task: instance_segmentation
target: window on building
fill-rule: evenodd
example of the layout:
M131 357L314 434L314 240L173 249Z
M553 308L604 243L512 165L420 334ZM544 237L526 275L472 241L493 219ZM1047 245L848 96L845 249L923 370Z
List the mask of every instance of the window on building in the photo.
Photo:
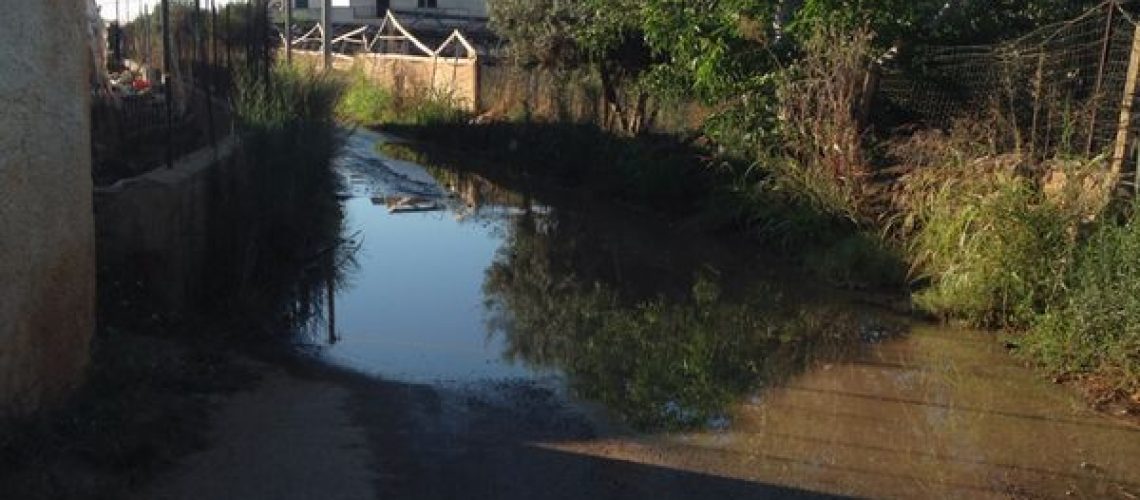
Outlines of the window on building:
M418 0L418 8L437 8L437 0Z
M309 0L295 0L295 8L298 9L308 9L309 7Z

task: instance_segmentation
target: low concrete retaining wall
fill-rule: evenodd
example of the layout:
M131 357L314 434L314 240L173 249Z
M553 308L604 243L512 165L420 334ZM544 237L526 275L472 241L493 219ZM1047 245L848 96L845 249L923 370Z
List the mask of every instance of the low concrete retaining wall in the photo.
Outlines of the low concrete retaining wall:
M162 168L134 178L122 180L111 186L97 189L95 193L95 217L100 273L108 279L133 281L125 284L145 291L150 305L172 315L191 313L201 304L213 241L214 227L226 214L217 213L223 197L233 196L233 177L241 174L238 164L242 157L238 139L231 137L220 142L217 148L204 148L182 158L170 169ZM103 283L103 286L118 286L120 283Z

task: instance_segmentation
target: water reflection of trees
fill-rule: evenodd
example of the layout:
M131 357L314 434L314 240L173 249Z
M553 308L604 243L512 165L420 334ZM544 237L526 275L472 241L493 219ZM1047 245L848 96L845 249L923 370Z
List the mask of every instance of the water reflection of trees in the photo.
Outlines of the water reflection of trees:
M512 221L505 244L488 270L484 287L492 330L505 336L508 358L536 366L559 368L567 374L573 389L581 396L604 403L636 427L644 429L673 429L700 425L725 414L730 403L760 385L776 383L822 359L835 359L859 347L859 324L867 322L842 307L804 304L792 300L769 283L758 282L728 294L721 289L724 280L710 263L680 260L676 269L661 268L644 258L644 249L623 248L590 220L556 209L544 215L528 212ZM640 238L633 227L627 240L662 249L672 243Z
M219 203L219 223L213 229L217 243L210 255L213 272L210 282L213 305L218 315L245 315L254 323L250 327L276 334L291 332L315 333L315 328L332 320L332 294L344 287L355 263L356 244L344 235L344 212L335 194L341 190L340 178L331 168L330 157L340 149L342 139L330 129L320 129L320 133L307 134L312 143L287 158L272 152L286 149L277 144L258 143L279 138L252 137L249 148L260 155L249 159L242 167L250 172L237 181L242 196L223 198Z

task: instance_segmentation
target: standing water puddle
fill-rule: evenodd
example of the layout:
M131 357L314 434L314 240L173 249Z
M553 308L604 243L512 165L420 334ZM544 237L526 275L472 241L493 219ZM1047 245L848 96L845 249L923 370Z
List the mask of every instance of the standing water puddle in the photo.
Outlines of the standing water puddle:
M374 150L377 138L371 134L353 134L337 167L345 180L345 204L347 234L361 246L335 300L335 337L323 352L329 361L401 381L429 383L526 376L530 371L502 362L502 340L487 336L483 320L484 314L482 285L485 271L501 244L502 221L473 214L463 217L459 199L450 196L422 167L391 160L380 161Z
M467 395L464 388L513 381L554 389L540 400L574 398L602 408L622 423L613 428L578 412L595 430L562 432L523 421L495 436L495 428L435 430L473 448L508 442L537 454L512 466L525 469L547 460L588 460L592 468L567 490L566 499L637 483L619 491L670 498L797 496L815 494L890 497L1035 497L1136 498L1140 495L1140 428L1091 412L1076 396L1023 368L983 334L919 326L812 292L786 290L786 277L754 278L743 270L764 266L697 238L679 237L669 227L628 215L573 209L500 187L482 178L383 158L375 150L377 134L354 132L336 167L345 180L345 235L360 246L342 275L332 304L334 329L326 323L311 334L327 361L389 380L436 387L469 413L496 402ZM492 470L496 460L470 461L424 452L441 472L486 481L516 481L527 472ZM647 471L668 476L664 495L645 484ZM532 392L528 389L501 391L499 397Z

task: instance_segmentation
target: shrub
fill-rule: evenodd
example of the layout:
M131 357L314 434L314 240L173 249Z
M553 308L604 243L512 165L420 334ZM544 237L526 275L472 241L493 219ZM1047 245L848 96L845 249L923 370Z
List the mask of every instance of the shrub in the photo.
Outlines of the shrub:
M462 109L461 105L452 95L438 91L430 90L402 99L399 103L392 120L393 122L405 125L432 126L467 122L468 113Z
M872 33L864 30L849 33L822 28L805 42L803 56L777 79L776 95L778 104L779 126L783 140L781 147L788 156L795 159L796 166L813 172L795 175L809 178L812 182L804 187L819 185L815 180L825 181L843 200L842 205L857 208L861 205L864 185L870 173L870 166L864 154L862 124L860 118L868 69L871 65Z

